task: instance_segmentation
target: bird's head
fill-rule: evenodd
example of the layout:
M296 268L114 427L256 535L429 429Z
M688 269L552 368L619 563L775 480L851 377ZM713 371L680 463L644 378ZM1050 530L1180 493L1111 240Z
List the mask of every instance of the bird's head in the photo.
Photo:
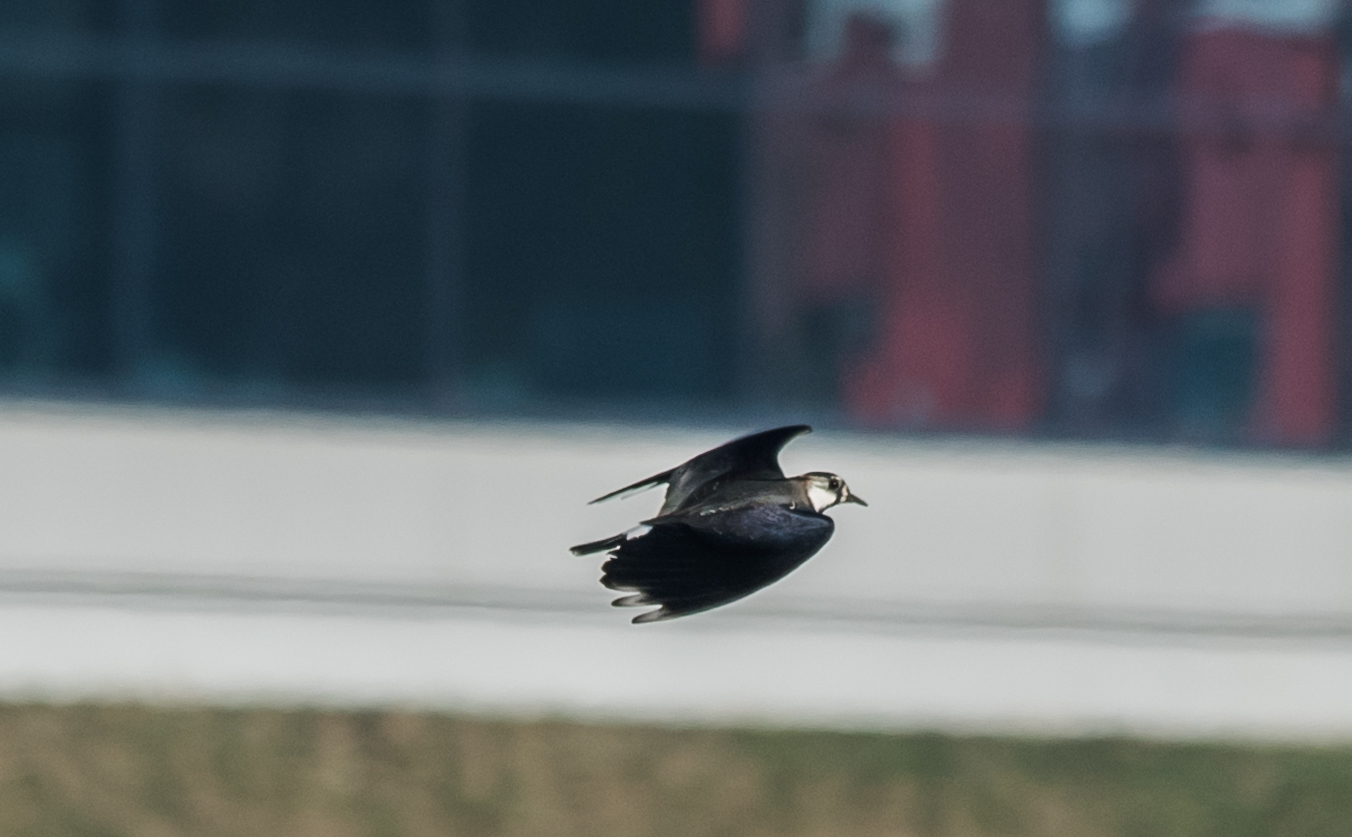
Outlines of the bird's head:
M865 506L869 505L863 500L852 494L843 479L833 473L819 472L810 472L797 478L805 483L807 496L815 511L820 512L838 504L849 502Z

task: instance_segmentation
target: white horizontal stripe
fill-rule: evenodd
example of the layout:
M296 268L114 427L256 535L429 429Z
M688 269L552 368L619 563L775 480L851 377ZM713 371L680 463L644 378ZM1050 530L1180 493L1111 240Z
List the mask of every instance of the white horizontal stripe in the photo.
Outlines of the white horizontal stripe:
M90 607L8 606L0 610L0 631L15 640L0 645L0 694L11 699L69 700L114 698L237 704L399 705L520 715L561 713L594 718L846 728L1250 738L1294 740L1352 740L1352 645L1348 643L1199 642L1176 644L1086 641L1073 638L997 636L988 633L884 635L829 630L730 626L714 621L679 620L641 628L615 622L616 612L570 618L361 618L307 614L140 612Z

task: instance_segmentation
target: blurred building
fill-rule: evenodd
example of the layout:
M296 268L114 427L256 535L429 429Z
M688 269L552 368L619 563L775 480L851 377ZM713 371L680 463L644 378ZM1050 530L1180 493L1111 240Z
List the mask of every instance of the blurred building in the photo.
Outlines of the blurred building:
M764 121L758 133L765 201L777 201L759 241L763 358L790 390L817 358L834 353L835 375L818 373L856 421L871 425L1287 445L1326 445L1338 435L1340 238L1337 7L1334 3L1272 4L1181 3L1162 0L1010 4L870 2L824 4L805 40L818 46L805 63L767 69L813 106Z
M716 399L731 395L727 365L737 308L736 116L725 107L712 107L679 68L693 65L693 11L684 0L636 9L625 3L590 3L567 9L539 3L186 3L173 0L47 3L23 1L0 10L0 160L6 184L0 209L0 376L7 388L194 400L366 403L400 409L429 402L487 409L534 408L567 399Z
M874 428L1325 447L1345 438L1345 350L1341 5L1332 0L1259 4L1219 0L668 0L639 9L617 0L405 3L186 3L179 0L23 0L0 14L0 387L10 392L217 403L354 405L445 413L719 416L792 410Z

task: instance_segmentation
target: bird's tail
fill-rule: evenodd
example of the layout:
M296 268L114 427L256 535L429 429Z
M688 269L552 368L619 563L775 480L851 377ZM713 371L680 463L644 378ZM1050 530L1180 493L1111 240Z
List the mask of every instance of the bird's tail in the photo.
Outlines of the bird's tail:
M624 533L605 539L587 543L571 547L570 551L575 555L580 556L588 555L613 549L625 541L625 535Z

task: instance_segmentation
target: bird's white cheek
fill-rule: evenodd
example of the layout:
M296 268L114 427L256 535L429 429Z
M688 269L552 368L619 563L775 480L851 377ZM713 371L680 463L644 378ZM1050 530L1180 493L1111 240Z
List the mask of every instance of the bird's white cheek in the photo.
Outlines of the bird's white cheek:
M649 533L653 527L643 524L641 524L626 531L624 534L626 540L633 540L641 537Z
M839 500L834 492L815 485L809 485L807 492L808 497L815 511L819 512L835 504Z

